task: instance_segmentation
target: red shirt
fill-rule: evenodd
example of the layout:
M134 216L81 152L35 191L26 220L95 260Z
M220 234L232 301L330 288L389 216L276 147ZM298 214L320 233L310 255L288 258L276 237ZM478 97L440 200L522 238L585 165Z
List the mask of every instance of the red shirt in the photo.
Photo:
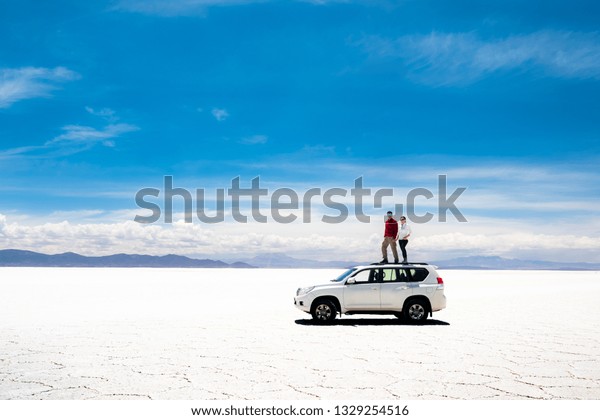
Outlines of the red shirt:
M385 222L385 228L384 237L390 237L394 238L397 236L398 230L398 223L393 217L388 219Z

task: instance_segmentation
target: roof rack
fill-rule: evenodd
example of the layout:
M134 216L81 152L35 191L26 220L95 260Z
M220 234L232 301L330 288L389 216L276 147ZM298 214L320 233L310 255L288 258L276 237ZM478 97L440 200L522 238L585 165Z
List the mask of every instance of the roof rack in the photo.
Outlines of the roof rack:
M403 262L394 263L396 262L378 263L376 262L369 265L398 265L402 266L407 265L431 265L430 263L422 262L409 262L401 263Z

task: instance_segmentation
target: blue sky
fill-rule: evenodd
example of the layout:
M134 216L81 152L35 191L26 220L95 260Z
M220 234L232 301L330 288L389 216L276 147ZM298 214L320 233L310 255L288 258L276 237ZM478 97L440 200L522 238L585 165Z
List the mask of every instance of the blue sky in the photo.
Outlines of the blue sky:
M161 188L163 175L173 175L178 187L213 189L229 187L232 177L241 176L246 185L257 175L270 188L350 187L360 175L368 188L395 188L400 201L412 187L435 188L438 174L448 174L449 188L468 187L457 204L470 222L417 225L412 250L421 257L438 258L477 254L548 259L598 260L600 241L600 170L600 33L597 21L600 5L591 1L336 1L153 0L0 2L0 246L53 252L78 251L94 255L116 252L180 253L228 258L286 249L293 255L339 259L339 243L349 244L344 253L353 258L376 258L381 226L378 217L369 225L349 221L344 226L255 224L143 226L133 223L135 191L148 186ZM238 245L230 248L231 238L240 238Z

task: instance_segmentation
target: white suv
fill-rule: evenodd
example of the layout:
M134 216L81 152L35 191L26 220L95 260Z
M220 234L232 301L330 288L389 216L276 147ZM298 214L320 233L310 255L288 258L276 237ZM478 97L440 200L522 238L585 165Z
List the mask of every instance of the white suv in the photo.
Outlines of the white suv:
M446 307L446 300L443 281L436 271L434 266L424 263L408 263L404 264L376 264L365 266L358 266L347 270L329 283L310 287L299 288L293 301L297 308L312 315L313 319L320 322L329 322L335 319L337 314L392 314L412 322L420 322L426 320L429 315Z

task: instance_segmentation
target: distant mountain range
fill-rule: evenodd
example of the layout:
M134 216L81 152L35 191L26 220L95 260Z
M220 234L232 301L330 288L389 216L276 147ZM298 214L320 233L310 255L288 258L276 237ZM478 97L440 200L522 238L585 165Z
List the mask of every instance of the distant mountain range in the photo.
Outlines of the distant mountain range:
M509 259L496 256L471 256L467 257L462 257L446 260L434 261L433 264L443 269L473 269L478 270L482 269L501 270L596 270L600 270L600 263L564 262L554 262L534 260Z
M259 255L241 262L228 263L220 260L206 259L196 259L173 254L161 256L130 254L119 254L97 257L90 257L70 252L52 255L22 250L9 249L0 251L0 267L153 267L176 268L324 268L343 268L358 265L366 265L373 262L361 261L320 261L296 258L280 253L271 253ZM488 270L600 270L600 263L553 262L533 260L510 259L494 256L470 256L429 262L441 269Z
M0 251L0 266L25 267L144 267L199 268L255 268L251 265L241 262L236 262L229 264L219 260L205 259L194 259L183 256L171 254L163 256L140 255L134 254L118 254L106 256L94 257L83 256L72 252L52 255L22 250L9 249Z
M441 269L490 270L600 270L600 263L553 262L534 260L509 259L496 256L469 256L445 260L427 261ZM266 268L339 268L350 267L358 265L368 265L375 261L331 261L325 262L306 259L298 259L279 253L261 254L260 255L244 261L254 266Z

